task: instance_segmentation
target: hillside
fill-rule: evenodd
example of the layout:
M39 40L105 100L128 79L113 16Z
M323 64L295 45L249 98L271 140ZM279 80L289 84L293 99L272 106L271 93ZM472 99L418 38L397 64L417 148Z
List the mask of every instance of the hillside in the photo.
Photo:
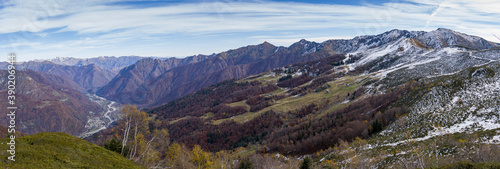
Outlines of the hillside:
M99 112L103 110L98 104L90 100L83 94L79 91L73 89L72 87L77 86L72 80L65 78L41 72L37 72L30 70L16 72L16 97L17 111L22 112L18 114L17 129L26 134L35 134L41 132L62 132L74 135L77 135L85 131L85 126L88 118L92 112ZM0 101L7 103L7 87L6 78L0 79L2 89L0 93ZM0 121L3 124L8 124L8 118L1 118ZM1 70L0 75L4 77L8 75L7 71ZM7 114L8 109L1 109L0 113Z
M16 139L16 162L6 161L8 154L6 153L1 153L0 155L3 160L0 161L0 166L3 168L146 168L136 164L117 153L87 142L79 138L62 133L39 133L39 134L20 137ZM8 145L2 143L0 147L3 151L8 149ZM2 138L0 142L6 142L11 141L7 138Z
M131 102L130 100L136 99L135 96L128 94L134 91L141 87L141 85L147 82L155 80L159 76L171 69L176 67L190 64L199 62L205 60L210 56L199 55L181 59L173 58L169 58L165 60L149 58L144 59L140 60L136 63L125 68L120 71L117 76L113 78L110 82L101 88L97 92L100 96L105 96L108 98L112 98L124 102Z

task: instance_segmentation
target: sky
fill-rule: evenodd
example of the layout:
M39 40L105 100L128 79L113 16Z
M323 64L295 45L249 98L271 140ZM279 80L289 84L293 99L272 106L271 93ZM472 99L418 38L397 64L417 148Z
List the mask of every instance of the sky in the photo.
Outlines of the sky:
M380 0L371 1L365 0L254 0L188 0L184 1L176 0L137 1L123 0L87 0L83 1L67 0L45 0L41 1L25 0L0 0L0 50L5 57L1 57L0 61L6 61L8 53L16 53L18 61L64 57L86 58L102 56L133 56L183 57L201 54L212 54L249 45L256 45L266 41L278 46L288 46L302 39L319 42L331 39L350 39L356 36L378 34L394 29L421 31L431 31L441 27L451 29L467 34L479 36L491 41L499 42L495 35L500 36L500 0L390 0L386 1Z

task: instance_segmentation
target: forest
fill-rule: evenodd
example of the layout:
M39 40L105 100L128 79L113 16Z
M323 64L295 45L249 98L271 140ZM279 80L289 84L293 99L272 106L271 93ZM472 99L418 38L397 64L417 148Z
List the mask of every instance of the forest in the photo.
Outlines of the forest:
M318 107L325 107L320 105L310 105L293 114L298 114L297 118L287 123L282 127L267 137L268 144L265 148L269 151L277 151L283 154L297 155L313 153L322 149L326 149L337 143L340 140L353 141L356 137L363 138L367 138L371 135L380 131L385 126L396 120L396 118L408 112L408 108L406 106L386 108L392 103L396 101L402 96L413 88L421 87L421 84L415 83L408 83L406 86L399 87L388 93L369 97L356 102L344 108L327 114L318 118L313 118L316 116L307 116L317 112ZM365 89L358 90L356 92L361 92ZM353 99L354 93L349 98Z

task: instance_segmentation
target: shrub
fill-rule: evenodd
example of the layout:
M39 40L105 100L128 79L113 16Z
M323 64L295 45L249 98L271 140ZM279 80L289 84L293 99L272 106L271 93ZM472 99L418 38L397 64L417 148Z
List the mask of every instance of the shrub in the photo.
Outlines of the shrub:
M306 156L301 164L300 169L309 169L311 168L312 162L311 158L307 156L307 158Z
M238 169L254 169L254 168L253 164L249 158L244 158L246 159L243 159L240 163L238 167Z

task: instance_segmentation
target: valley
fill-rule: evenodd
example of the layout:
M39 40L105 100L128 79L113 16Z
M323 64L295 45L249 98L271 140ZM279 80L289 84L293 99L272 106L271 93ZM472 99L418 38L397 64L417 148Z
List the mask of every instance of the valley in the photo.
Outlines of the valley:
M92 135L98 132L107 128L114 122L118 119L120 119L120 115L119 111L120 107L116 102L107 100L94 94L92 95L87 93L87 97L94 102L98 104L102 107L104 111L100 112L89 112L89 115L87 123L85 126L86 131L78 136L81 138L84 138Z
M262 167L295 166L309 157L314 168L420 168L445 166L465 161L480 165L490 162L497 165L500 150L500 45L480 38L448 29L442 28L428 32L395 29L376 35L365 35L345 40L328 40L320 43L301 40L287 47L273 45L268 42L243 47L211 55L198 55L181 58L102 57L95 59L58 58L50 61L20 63L21 77L19 96L27 101L22 110L28 112L20 124L22 133L61 132L73 135L117 153L130 160L150 168L172 166L180 168L208 165L200 168L231 168L248 158Z

